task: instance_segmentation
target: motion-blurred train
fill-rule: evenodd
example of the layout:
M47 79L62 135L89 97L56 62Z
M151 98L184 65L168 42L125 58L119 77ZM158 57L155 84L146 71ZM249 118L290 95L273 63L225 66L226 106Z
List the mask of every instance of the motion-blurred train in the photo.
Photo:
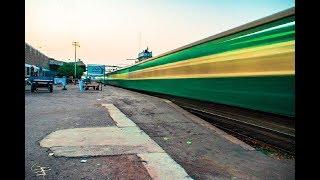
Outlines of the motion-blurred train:
M165 94L203 101L229 105L249 109L291 117L295 117L295 9L292 8L275 14L204 39L160 55L140 62L107 74L107 84L125 88Z

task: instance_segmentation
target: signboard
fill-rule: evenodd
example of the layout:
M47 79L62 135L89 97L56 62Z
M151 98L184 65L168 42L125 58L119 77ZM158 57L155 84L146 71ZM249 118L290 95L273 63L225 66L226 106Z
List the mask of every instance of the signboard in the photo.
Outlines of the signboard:
M92 65L87 65L87 75L90 76L100 76L105 74L105 65L94 65L90 64Z
M54 78L54 84L59 84L66 85L66 78Z

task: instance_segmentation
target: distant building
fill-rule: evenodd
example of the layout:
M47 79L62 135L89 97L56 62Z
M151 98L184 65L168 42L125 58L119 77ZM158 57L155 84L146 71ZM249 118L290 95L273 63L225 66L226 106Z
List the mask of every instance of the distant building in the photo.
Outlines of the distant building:
M50 58L33 47L27 43L25 43L25 77L35 76L39 76L56 75L57 73L58 68L67 62L57 60L52 58ZM86 69L86 65L79 59L80 60L75 63L82 68L85 73Z
M57 72L58 68L64 64L66 62L50 58L33 47L27 43L25 43L25 75L26 77L35 76L49 76L47 75L53 76L57 74ZM84 65L84 69L85 69L85 65L83 63L81 60L80 63L82 67Z
M139 63L141 61L152 57L152 51L149 51L148 46L147 49L144 50L138 54L138 59L137 57L138 61Z
M30 45L26 43L25 44L25 63L31 65L47 69L49 69L49 57L48 57L42 53L38 50L34 48Z
M48 75L52 73L49 68L49 57L48 57L44 54L27 43L25 43L25 77L36 76L43 76Z

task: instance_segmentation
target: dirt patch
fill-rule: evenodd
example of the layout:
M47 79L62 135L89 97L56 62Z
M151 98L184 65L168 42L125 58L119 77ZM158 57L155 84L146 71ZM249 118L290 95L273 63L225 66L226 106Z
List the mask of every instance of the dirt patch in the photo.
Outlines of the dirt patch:
M116 179L138 179L151 180L151 178L146 169L143 165L141 160L142 159L135 155L131 155L123 156L125 155L121 155L119 156L112 156L105 159L109 162L108 163L107 165L102 165L99 169L100 172L102 176L110 178L110 177L114 177Z

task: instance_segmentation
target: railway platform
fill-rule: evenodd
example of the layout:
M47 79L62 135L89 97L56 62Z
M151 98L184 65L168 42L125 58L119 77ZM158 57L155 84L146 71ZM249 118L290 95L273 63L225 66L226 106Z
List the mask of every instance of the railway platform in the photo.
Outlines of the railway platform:
M111 86L104 87L102 91L90 91L80 92L77 86L69 85L67 92L55 87L52 93L41 92L36 94L26 91L25 132L25 140L26 146L25 157L26 179L31 179L36 177L43 176L47 179L295 179L295 164L294 159L277 158L273 156L269 156L257 150L198 117L186 111L168 100L132 91Z

